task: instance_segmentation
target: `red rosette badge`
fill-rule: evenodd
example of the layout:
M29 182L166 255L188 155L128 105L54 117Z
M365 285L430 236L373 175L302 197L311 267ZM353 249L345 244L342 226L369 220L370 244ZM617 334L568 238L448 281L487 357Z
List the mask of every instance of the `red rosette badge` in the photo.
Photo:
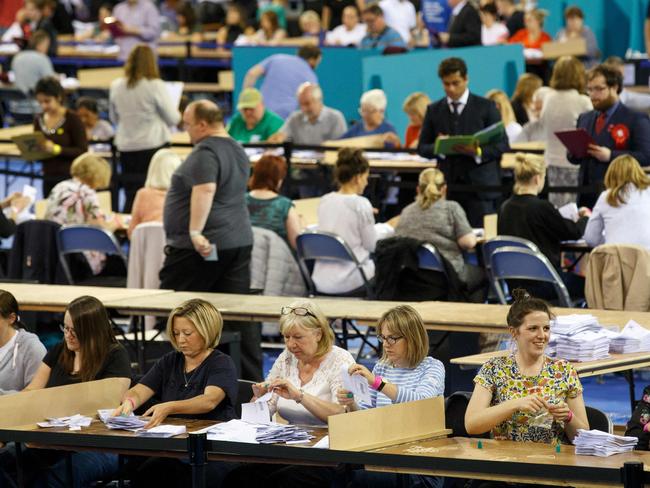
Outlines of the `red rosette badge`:
M629 130L627 126L622 124L616 124L610 128L610 134L614 141L616 149L625 149L629 138L630 134Z

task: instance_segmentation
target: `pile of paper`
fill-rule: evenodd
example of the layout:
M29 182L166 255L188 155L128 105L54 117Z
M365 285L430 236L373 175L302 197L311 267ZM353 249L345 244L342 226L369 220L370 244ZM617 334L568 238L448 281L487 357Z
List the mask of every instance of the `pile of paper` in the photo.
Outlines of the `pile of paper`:
M650 331L631 319L626 325L619 335L612 339L610 348L611 352L620 353L646 352L650 351Z
M205 429L208 440L251 443L271 444L272 443L284 443L293 444L309 442L313 437L308 431L301 427L294 425L271 423L251 423L234 419Z
M63 427L67 427L71 430L79 430L83 427L88 427L92 421L92 417L83 416L79 414L76 414L71 416L55 418L47 418L47 422L40 422L36 424L42 428Z
M160 437L165 438L183 434L187 431L185 425L173 425L163 424L153 428L147 429L143 428L149 422L136 416L132 413L129 415L123 415L113 416L114 409L100 409L98 412L99 419L110 429L123 430L134 432L139 436L144 437Z
M167 438L172 437L186 433L186 427L183 425L171 425L164 424L148 429L140 429L136 430L136 435L140 437L144 437Z
M591 455L604 457L623 452L632 451L637 444L639 438L635 437L618 436L597 430L590 430L578 429L577 434L573 442L576 447L575 452L579 455Z
M587 314L571 314L573 315L558 316L551 322L551 338L546 352L551 356L574 361L591 361L609 357L610 340L618 334L601 326L595 316Z

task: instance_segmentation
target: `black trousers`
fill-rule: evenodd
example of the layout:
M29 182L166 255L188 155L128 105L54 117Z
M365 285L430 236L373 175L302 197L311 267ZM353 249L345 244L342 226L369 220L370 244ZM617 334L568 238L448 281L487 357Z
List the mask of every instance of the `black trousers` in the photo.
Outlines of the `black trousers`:
M168 246L165 251L166 257L160 273L161 289L172 289L178 291L201 291L206 292L246 294L250 293L250 265L252 246L221 250L218 250L218 261L206 261L193 249L181 249ZM241 337L242 367L242 378L254 381L261 381L262 374L261 325L257 323L246 323L225 321L224 330L239 332Z
M160 147L137 151L120 151L121 173L119 179L118 192L120 187L124 188L126 197L124 206L122 213L130 213L135 195L138 190L144 186L150 161L154 154L160 149L169 145L166 144Z

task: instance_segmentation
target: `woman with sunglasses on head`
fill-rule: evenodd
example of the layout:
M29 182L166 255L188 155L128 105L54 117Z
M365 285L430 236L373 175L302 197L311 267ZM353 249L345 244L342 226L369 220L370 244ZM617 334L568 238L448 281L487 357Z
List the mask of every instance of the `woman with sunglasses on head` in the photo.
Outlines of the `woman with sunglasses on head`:
M408 305L400 305L385 312L379 320L376 327L378 340L383 344L383 354L371 372L362 364L353 364L347 369L350 375L356 374L364 377L368 382L371 400L369 404L355 401L352 392L342 389L337 392L337 399L346 411L379 407L440 396L444 395L445 373L443 363L427 355L429 348L428 336L421 317L417 311ZM397 486L397 475L386 473L373 473L362 470L352 472L352 483L347 487L384 486ZM432 488L442 486L442 478L416 475L409 475L409 486L428 487Z
M166 332L175 350L161 357L137 384L125 393L121 404L113 415L127 415L147 402L155 395L158 402L143 413L152 418L144 428L154 427L160 424L170 415L195 419L208 419L226 421L235 418L234 408L237 398L237 373L234 363L230 357L216 349L221 336L223 321L219 311L210 303L201 299L190 299L172 310L167 322ZM132 479L132 486L185 486L191 483L191 468L187 462L163 458L149 458L138 466ZM219 486L221 477L229 468L225 463L208 463L209 486Z
M109 378L122 378L125 389L131 381L130 361L126 351L116 340L108 314L102 303L96 298L89 296L83 296L71 301L65 312L62 327L65 339L46 354L32 381L24 390L35 390ZM72 454L72 466L74 486L86 486L93 482L116 473L118 468L118 459L116 454L86 451ZM65 456L58 451L31 449L26 451L30 457L35 457L34 466L41 465L49 466L44 470L35 470L31 473L35 479L35 484L39 486L43 484L49 487L66 486L67 472Z
M46 351L45 347L40 341L37 335L26 331L20 321L18 305L14 296L6 290L0 290L0 394L6 394L18 392L26 387L32 379L41 363Z
M286 347L275 362L265 381L253 385L254 400L269 392L274 392L269 404L271 412L276 412L291 424L325 426L328 416L341 413L345 410L336 401L336 393L342 388L341 369L355 363L349 352L334 345L334 335L325 316L315 303L302 298L281 309L280 331L284 338ZM269 486L329 487L334 477L334 470L326 468L274 465L243 465L229 474L224 485L230 487L252 486L256 483L264 483Z

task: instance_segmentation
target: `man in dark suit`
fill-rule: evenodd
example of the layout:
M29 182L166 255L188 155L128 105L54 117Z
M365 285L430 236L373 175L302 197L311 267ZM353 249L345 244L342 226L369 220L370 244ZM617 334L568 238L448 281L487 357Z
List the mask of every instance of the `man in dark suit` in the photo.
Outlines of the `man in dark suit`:
M502 153L509 148L505 132L497 141L481 146L459 146L454 149L461 154L445 156L434 154L435 140L440 136L449 135L470 135L502 120L494 102L470 93L468 87L467 66L461 58L447 58L441 62L438 72L447 96L429 105L426 112L419 140L418 152L421 156L429 158L436 157L449 185L448 198L458 201L466 211L470 224L475 227L483 227L482 219L485 214L495 213L500 193L495 191L473 191L467 186L497 186L501 184L500 173L500 161Z
M478 11L466 0L447 0L448 5L452 9L448 32L439 34L440 41L445 45L449 47L457 47L481 45L481 21Z
M578 200L579 206L593 207L600 193L604 188L604 177L611 161L622 154L630 154L643 166L650 166L650 120L646 114L634 111L624 105L619 98L623 85L622 73L614 67L602 64L589 71L587 77L587 91L591 99L594 110L581 114L577 121L577 128L582 128L593 138L595 143L589 146L587 157L581 158L568 154L569 161L580 166L579 185L589 187L586 192L581 192Z

